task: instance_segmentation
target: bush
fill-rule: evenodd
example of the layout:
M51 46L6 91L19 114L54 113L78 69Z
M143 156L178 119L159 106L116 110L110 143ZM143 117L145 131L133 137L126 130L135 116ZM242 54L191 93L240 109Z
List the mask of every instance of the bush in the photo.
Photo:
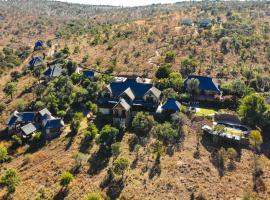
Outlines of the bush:
M85 139L88 141L92 141L98 134L98 130L95 125L96 124L90 124L84 134Z
M164 78L169 78L169 76L172 72L171 65L167 64L160 66L156 72L155 76L157 76L155 77L159 79Z
M100 132L99 141L100 145L101 143L102 148L106 148L104 149L109 150L111 149L111 145L116 142L116 139L119 133L119 130L117 128L113 127L110 125L105 125Z
M7 148L3 147L0 147L0 163L2 163L7 161L11 158L8 156Z
M15 148L16 148L22 145L22 141L20 137L16 135L13 135L11 139L12 143L12 147Z
M86 200L104 200L104 199L99 193L93 192L89 194L86 198Z
M62 187L66 187L67 186L74 180L74 176L69 172L66 171L62 173L60 177L60 184Z
M128 168L129 164L129 161L125 158L120 158L116 159L113 163L113 167L112 168L113 172L117 175L121 175L123 176L125 172Z
M138 112L134 118L132 122L132 126L135 132L138 136L142 136L144 137L148 135L153 126L155 122L153 116L149 115L149 113L139 112Z
M0 185L3 186L7 187L9 193L14 193L17 185L19 184L20 180L15 169L8 169L5 173L1 178L0 181Z
M156 125L153 129L152 132L155 137L157 137L157 139L163 141L163 143L167 144L170 143L174 143L177 139L179 137L178 133L172 126L169 122L164 122L166 123Z

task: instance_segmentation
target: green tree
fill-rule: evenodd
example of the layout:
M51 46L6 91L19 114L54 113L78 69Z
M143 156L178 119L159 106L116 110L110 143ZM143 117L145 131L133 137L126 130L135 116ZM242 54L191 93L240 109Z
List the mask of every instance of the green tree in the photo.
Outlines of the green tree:
M233 148L228 148L227 150L227 154L229 161L230 159L229 165L229 169L235 169L235 160L237 157L237 151Z
M88 127L84 134L85 139L88 141L92 141L98 134L98 130L96 126L96 125L91 123Z
M63 187L67 187L74 179L74 177L70 172L66 171L62 173L60 177L60 185Z
M164 122L166 123L156 125L152 130L153 135L159 140L166 144L173 143L179 138L179 134L178 134L177 130L175 130L169 122Z
M171 51L167 51L165 54L165 61L166 63L170 63L175 62L176 53L175 55L175 53Z
M113 127L110 125L105 125L100 132L99 140L99 144L100 143L102 147L106 148L106 150L111 150L111 145L116 142L116 139L119 133L119 130L117 128Z
M9 158L7 148L3 147L0 147L0 163L6 162Z
M165 65L160 66L156 72L155 77L156 75L156 78L160 79L164 78L168 78L169 76L172 72L171 65L167 64L163 64Z
M132 126L135 132L138 136L140 136L144 137L148 135L153 126L155 122L153 116L149 115L149 113L142 112L138 112L134 118L132 122Z
M193 99L194 99L195 95L197 95L199 92L199 87L200 83L198 79L193 78L187 81L187 91L191 94Z
M89 194L88 195L85 200L103 200L105 199L101 196L103 195L98 194L100 193L93 192Z
M8 169L5 173L1 178L0 181L0 185L3 186L7 187L9 193L14 193L16 189L16 187L20 182L20 180L15 169Z
M20 137L16 135L13 135L11 138L12 143L12 147L15 148L16 148L22 145L22 141Z
M13 82L8 82L4 87L3 91L4 91L5 94L11 97L11 99L13 99L13 95L16 91L17 89L17 85Z
M125 158L120 158L116 159L113 163L112 170L116 175L121 175L123 179L123 177L125 172L128 168L129 166L129 161Z
M261 134L258 130L254 130L250 132L249 138L249 142L252 146L254 149L258 149L261 144L262 144L263 140Z
M121 151L120 147L121 149L121 143L119 142L117 142L111 145L112 153L113 157L116 158L119 154L120 156Z
M195 72L198 65L198 63L193 59L189 58L184 60L181 62L181 69L180 71L183 77L187 77L189 75L194 73Z
M254 127L257 126L264 127L265 123L264 115L263 114L267 111L267 107L265 101L265 99L261 96L256 94L252 94L247 96L242 99L238 110L240 116L243 121L250 125Z

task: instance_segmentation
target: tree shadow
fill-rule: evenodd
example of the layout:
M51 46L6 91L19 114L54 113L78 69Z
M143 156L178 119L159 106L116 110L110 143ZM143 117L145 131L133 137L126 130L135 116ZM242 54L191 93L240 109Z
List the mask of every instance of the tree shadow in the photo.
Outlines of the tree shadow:
M88 172L91 175L98 174L101 170L107 167L109 161L110 155L111 154L107 151L103 149L105 148L100 147L98 151L92 154L92 155L88 161L90 165Z
M161 156L158 156L155 161L153 166L151 168L149 172L149 179L152 179L156 176L160 176L161 172L160 157Z
M72 132L69 132L66 137L67 139L68 137L68 142L65 147L65 151L69 150L69 149L72 145L75 138L76 134Z
M70 191L66 188L63 189L62 187L58 192L53 198L53 200L64 200L67 196L69 192Z
M219 141L218 143L214 143L213 140L212 136L211 136L207 134L203 134L200 142L209 153L211 153L211 157L210 160L215 168L216 168L218 172L220 177L224 176L225 172L225 165L224 160L220 159L219 155L218 154L219 149L222 147L226 149L233 147L237 152L238 158L237 156L237 161L240 161L241 159L242 152L242 148L244 148L244 146L234 143L227 141Z
M130 137L128 141L129 147L129 151L132 152L134 151L136 146L139 142L139 140L137 136L135 135L134 134L131 138Z
M133 161L130 166L131 169L135 169L137 167L139 159L137 156Z
M108 197L112 200L114 200L118 199L124 188L125 186L124 181L122 178L118 180L115 180L111 181L111 182L108 186L106 193Z
M93 146L92 141L88 139L84 138L81 140L80 148L79 146L79 151L83 153L89 153L89 152Z

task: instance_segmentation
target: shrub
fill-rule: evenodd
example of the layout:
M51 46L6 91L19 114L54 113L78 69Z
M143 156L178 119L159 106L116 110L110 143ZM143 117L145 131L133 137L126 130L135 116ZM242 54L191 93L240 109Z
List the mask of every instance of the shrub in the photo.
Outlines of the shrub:
M104 200L104 199L99 193L93 192L89 194L88 195L86 198L86 200Z
M22 141L20 137L16 135L13 135L11 139L12 143L12 147L15 148L16 148L22 145Z
M265 99L261 96L256 94L252 94L247 96L242 99L238 110L240 116L243 121L252 126L257 126L264 127L266 122L265 123L266 120L264 116L264 114L267 110L267 105L266 107Z
M138 136L142 136L144 137L148 135L153 126L155 122L153 116L149 115L149 113L139 112L138 112L134 118L132 122L132 126L135 132Z
M96 136L97 134L98 136L98 130L95 125L96 124L90 124L84 134L85 139L88 141L92 141Z
M120 158L116 159L113 163L113 167L112 168L113 172L117 175L121 175L123 176L125 172L128 168L129 164L129 161L125 158Z
M174 52L170 51L169 51L165 53L165 62L167 63L171 63L175 61L175 58L176 54Z
M99 141L99 142L103 148L104 147L106 150L110 150L111 149L111 145L116 142L116 139L119 133L119 130L117 128L113 127L110 125L105 125L100 132Z
M5 162L9 160L8 151L7 153L7 148L3 147L0 147L0 163L1 163Z
M14 193L17 185L19 184L20 180L15 169L8 169L5 173L1 178L0 181L0 185L3 186L7 187L9 193Z
M172 72L171 65L167 64L160 66L156 72L155 76L157 76L155 77L159 79L164 78L169 78L169 76Z
M74 180L74 176L69 172L66 171L62 173L60 177L60 184L62 187L66 187Z
M169 122L164 122L166 123L156 125L152 130L153 135L159 140L162 141L167 144L175 142L179 136L178 133L172 126Z

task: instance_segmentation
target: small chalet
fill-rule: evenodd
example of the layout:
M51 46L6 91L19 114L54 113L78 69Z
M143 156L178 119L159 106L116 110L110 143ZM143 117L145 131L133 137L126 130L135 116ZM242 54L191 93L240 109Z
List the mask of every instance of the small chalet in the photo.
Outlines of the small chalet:
M30 60L29 64L30 68L34 68L35 67L43 62L43 59L39 56L35 57L34 57Z
M31 123L35 121L35 112L22 112L14 111L10 116L8 119L6 123L9 132L10 131L17 130L21 127L29 123Z
M180 112L181 106L181 105L177 100L169 98L169 99L165 100L167 101L163 103L165 104L160 105L157 110L157 113L166 115L170 115L177 112Z
M64 71L61 66L60 64L57 64L49 66L47 70L44 73L45 79L49 81L50 80L56 77L58 77L63 74L61 73Z
M184 81L184 85L186 89L187 88L187 84L188 80L194 79L198 79L200 83L199 86L200 94L203 95L207 95L212 96L217 95L221 95L221 92L217 83L211 77L203 76L191 75Z
M160 100L161 92L155 87L150 83L146 83L140 78L127 78L120 81L114 82L105 87L101 93L101 97L98 101L101 113L105 115L113 115L113 123L120 123L120 125L128 126L131 118L135 115L137 111L142 111L155 112L159 104Z
M91 70L83 70L82 75L83 73L83 77L89 79L93 79L97 74L95 71Z
M206 18L202 19L200 19L199 22L199 27L202 28L209 28L211 25L211 20Z
M43 41L39 40L35 43L34 50L34 51L41 50L44 48L44 44Z
M53 117L49 110L45 108L45 109L42 110L38 112L22 112L14 111L6 122L8 131L9 133L18 135L24 139L29 139L35 132L40 131L44 134L45 138L49 139L55 137L56 135L61 133L64 127L64 121L59 118L57 118Z

